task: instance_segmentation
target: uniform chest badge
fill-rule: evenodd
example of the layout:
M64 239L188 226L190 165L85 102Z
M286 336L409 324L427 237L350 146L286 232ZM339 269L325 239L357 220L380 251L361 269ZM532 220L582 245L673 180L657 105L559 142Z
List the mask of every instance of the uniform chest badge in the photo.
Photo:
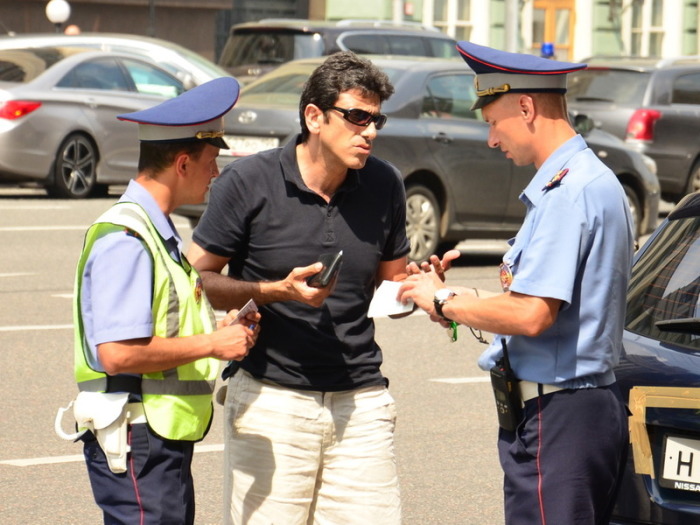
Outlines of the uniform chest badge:
M509 291L513 280L513 274L510 265L503 261L499 267L499 275L502 288L504 292Z
M201 301L203 289L203 285L202 281L200 277L199 276L196 280L195 284L194 295L196 303L199 304Z
M568 168L565 168L556 173L552 179L543 187L542 191L548 191L560 185L562 179L566 176L569 171Z

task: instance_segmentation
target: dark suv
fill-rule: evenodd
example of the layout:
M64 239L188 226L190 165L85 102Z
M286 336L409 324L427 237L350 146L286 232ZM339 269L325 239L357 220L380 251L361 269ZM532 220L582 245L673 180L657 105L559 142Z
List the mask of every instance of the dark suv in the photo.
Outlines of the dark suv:
M567 98L573 114L582 113L593 118L597 126L625 140L629 145L653 158L657 164L657 173L664 199L675 202L688 193L700 189L700 93L700 61L697 56L670 60L623 58L591 59L587 69L570 74Z
M345 20L336 22L294 19L265 19L260 21L233 25L220 57L218 63L244 84L288 61L305 58L312 58L347 50L362 54L439 57L443 58L458 57L455 40L435 29L414 24L398 25L384 21Z

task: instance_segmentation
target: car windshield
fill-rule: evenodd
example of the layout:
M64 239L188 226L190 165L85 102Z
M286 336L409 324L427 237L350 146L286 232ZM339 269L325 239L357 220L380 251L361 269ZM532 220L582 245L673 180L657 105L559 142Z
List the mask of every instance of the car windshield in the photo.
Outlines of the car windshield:
M620 105L633 106L641 105L650 75L649 73L635 71L603 68L590 68L569 74L567 90L567 98L572 101L590 101L613 102Z
M626 328L631 332L661 341L683 346L696 350L700 348L700 331L698 327L700 312L700 271L696 262L700 259L700 218L695 216L673 219L647 248L634 267L628 290L628 307L626 319Z
M224 67L231 68L243 65L256 64L260 65L271 64L281 64L295 59L308 58L323 55L323 42L318 34L308 33L299 34L287 31L275 31L267 30L263 32L246 32L234 33L223 51L219 64Z
M73 48L43 47L43 48L11 49L0 51L0 81L26 83L31 81L57 62L72 54L83 51L82 50Z

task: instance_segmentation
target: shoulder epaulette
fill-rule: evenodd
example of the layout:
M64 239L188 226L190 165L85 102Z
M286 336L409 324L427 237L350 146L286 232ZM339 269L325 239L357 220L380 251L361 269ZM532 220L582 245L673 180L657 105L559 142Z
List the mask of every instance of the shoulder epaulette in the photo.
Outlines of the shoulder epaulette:
M560 185L562 179L566 176L569 171L568 168L565 168L556 173L552 179L541 189L544 191L548 191Z

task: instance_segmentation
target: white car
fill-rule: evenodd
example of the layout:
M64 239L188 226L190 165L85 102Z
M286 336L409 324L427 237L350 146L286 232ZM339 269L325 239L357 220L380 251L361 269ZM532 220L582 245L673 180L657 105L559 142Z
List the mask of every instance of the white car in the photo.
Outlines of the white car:
M0 36L0 49L23 48L53 46L66 46L86 48L110 52L134 54L156 62L159 66L173 74L182 82L186 89L190 89L212 79L231 75L226 71L197 53L177 44L161 39L135 35L115 33L82 33L78 35L70 35L44 33L40 34L22 34L14 36Z

